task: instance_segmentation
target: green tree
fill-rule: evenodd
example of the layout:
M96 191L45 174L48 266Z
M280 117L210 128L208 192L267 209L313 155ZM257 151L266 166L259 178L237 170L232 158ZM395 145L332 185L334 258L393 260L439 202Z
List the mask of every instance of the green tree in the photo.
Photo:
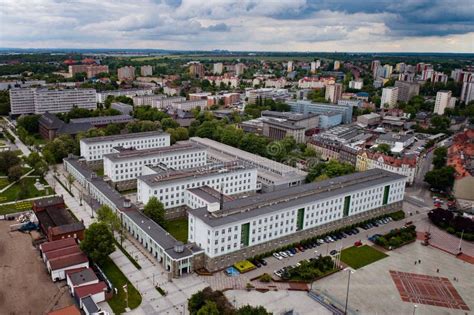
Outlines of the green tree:
M10 182L14 182L20 179L23 174L23 171L20 165L19 166L18 164L13 166L8 169L8 178Z
M219 315L219 311L216 303L211 301L206 301L204 306L197 312L197 315Z
M166 131L169 128L175 128L179 127L179 123L174 120L173 118L167 117L168 118L164 118L161 120L161 124L162 128Z
M435 169L439 169L445 166L446 165L447 157L447 148L443 147L437 147L433 152L433 165Z
M120 219L116 213L108 206L104 205L102 205L102 206L98 208L96 212L98 221L104 223L108 227L112 234L113 236L116 231L120 231L121 229L121 224Z
M381 152L381 153L385 154L389 154L391 152L391 148L389 144L383 143L382 144L378 144L376 148L375 147L375 151Z
M165 210L163 204L155 197L151 197L145 206L143 212L144 214L157 223L162 226L165 226L166 223L165 218Z
M86 229L84 239L80 244L81 249L89 256L92 260L100 265L104 263L109 255L115 250L114 238L107 225L101 222L93 223Z
M38 133L39 129L39 121L40 115L21 115L17 120L17 127L21 127L25 129L27 132L31 134Z
M0 152L0 173L6 174L8 171L8 169L15 165L16 165L20 164L21 160L13 151L6 151L4 152Z
M454 179L455 169L450 166L445 166L438 169L434 169L426 173L425 176L424 181L428 183L432 188L443 190L450 190L454 183Z
M10 111L10 102L9 91L0 91L0 115L8 115Z

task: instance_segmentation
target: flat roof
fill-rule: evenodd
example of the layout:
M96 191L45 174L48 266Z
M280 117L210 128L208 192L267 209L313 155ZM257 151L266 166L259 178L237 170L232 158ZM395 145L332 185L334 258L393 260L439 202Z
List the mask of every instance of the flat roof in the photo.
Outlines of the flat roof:
M139 150L130 150L114 153L104 155L104 157L112 161L118 161L128 159L142 158L144 157L153 156L155 157L163 154L193 151L202 150L200 151L205 151L204 147L198 144L189 142L184 143L177 143L171 146L167 147L159 147L147 149Z
M166 133L161 131L148 131L150 132L145 132L133 133L114 135L89 138L84 138L79 141L89 144L103 142L119 140L131 139L149 137L162 136L166 135L170 135Z
M88 314L94 314L99 312L100 310L100 309L90 295L87 296L82 298L81 300L84 307L87 311Z
M239 171L244 170L257 169L254 167L249 167L244 164L240 162L234 161L235 162L209 164L204 166L184 169L182 170L164 170L160 171L155 174L146 175L140 176L137 178L143 181L149 186L160 185L163 183L168 183L172 182L179 181L184 178L188 179L201 177L219 174L225 174Z
M135 119L131 116L127 114L123 114L121 115L103 116L93 117L79 118L71 119L70 122L73 123L90 123L94 125L95 124L101 124L119 122L126 122L134 120Z
M293 124L289 122L281 121L281 122L274 119L263 120L263 124L267 124L279 127L286 129L299 130L304 130L305 128L304 126L300 126L294 125Z
M366 171L338 177L319 182L310 183L304 185L291 187L285 190L256 195L223 203L223 209L212 213L208 212L206 207L189 210L189 213L197 217L210 226L215 227L245 220L249 220L255 217L299 205L329 198L333 196L351 192L362 189L405 178L405 176L393 173L380 169L374 169Z
M72 273L68 273L68 276L71 282L74 286L79 285L93 281L98 280L97 276L91 268L87 268L87 269Z
M210 203L219 202L220 202L221 196L221 192L218 191L206 185L201 187L188 189L188 192L194 194L204 200ZM230 201L235 199L227 195L222 194L224 201Z

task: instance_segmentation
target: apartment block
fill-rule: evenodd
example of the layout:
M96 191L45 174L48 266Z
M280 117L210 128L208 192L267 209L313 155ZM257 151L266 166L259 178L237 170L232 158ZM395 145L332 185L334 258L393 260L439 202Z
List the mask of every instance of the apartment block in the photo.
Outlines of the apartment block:
M214 63L213 66L213 74L215 74L219 75L223 73L223 63Z
M99 137L89 138L84 138L80 140L80 152L82 157L87 161L92 161L101 160L104 155L114 152L114 148L121 147L125 149L132 148L139 150L166 147L170 147L170 135L166 133L158 131L153 131L147 132L125 134Z
M454 99L454 103L455 102L455 98L454 98L452 98L452 92L448 90L444 90L442 91L438 91L436 97L435 103L434 112L435 113L439 115L443 115L445 111L446 108L449 108L454 107L453 100Z
M388 88L383 88L382 93L381 102L381 106L384 107L393 108L397 104L398 98L398 94L399 88L397 87L386 87Z
M115 96L113 97L122 96L126 96L130 98L133 98L134 96L138 96L153 95L154 93L153 89L120 89L122 90L117 90L98 92L97 95L97 102L100 103L104 103L108 96Z
M400 81L396 81L394 86L398 88L398 101L407 102L412 98L415 96L419 95L420 86L419 84L414 82Z
M141 76L145 77L148 76L152 76L153 74L153 67L150 65L145 65L140 67L140 72Z
M118 77L119 80L122 81L133 81L135 78L135 74L136 68L132 66L126 66L117 69Z
M325 97L325 99L329 101L334 104L336 104L337 103L340 98L341 100L343 86L339 83L334 83L336 84L330 84L326 86Z

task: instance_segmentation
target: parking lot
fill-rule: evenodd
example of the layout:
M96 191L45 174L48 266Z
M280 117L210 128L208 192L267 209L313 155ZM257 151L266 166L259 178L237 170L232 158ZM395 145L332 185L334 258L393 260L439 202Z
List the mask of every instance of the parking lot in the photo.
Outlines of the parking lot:
M0 309L2 314L43 314L53 310L73 304L73 300L68 292L67 287L64 281L60 283L56 284L52 282L37 251L32 245L30 234L24 234L20 232L10 232L9 226L16 222L12 221L0 221L0 264L1 268L0 279Z

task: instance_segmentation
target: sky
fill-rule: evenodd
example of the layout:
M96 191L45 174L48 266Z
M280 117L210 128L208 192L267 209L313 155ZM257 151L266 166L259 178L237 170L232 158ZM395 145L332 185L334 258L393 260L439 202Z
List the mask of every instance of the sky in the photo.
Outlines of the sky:
M89 48L206 50L223 49L237 51L308 51L367 52L474 52L474 0L288 0L98 0L0 0L0 48Z

